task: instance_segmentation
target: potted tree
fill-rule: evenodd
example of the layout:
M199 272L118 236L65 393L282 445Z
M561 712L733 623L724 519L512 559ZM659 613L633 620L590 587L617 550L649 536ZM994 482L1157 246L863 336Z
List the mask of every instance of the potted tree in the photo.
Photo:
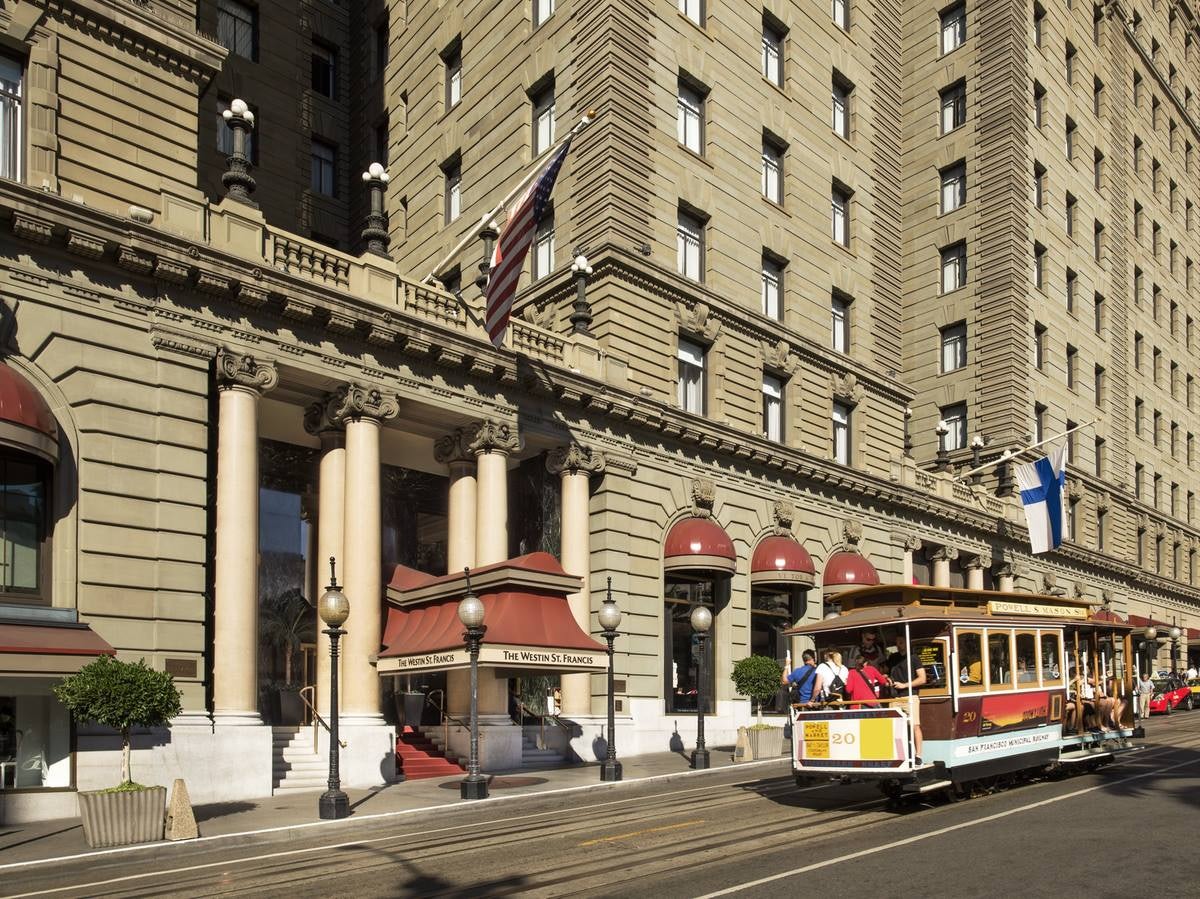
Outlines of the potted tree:
M122 742L121 780L117 786L104 790L78 793L78 797L85 838L92 848L162 840L166 799L166 786L144 786L133 782L130 767L131 750L130 735L134 727L159 727L181 712L181 695L169 674L150 669L143 659L135 663L122 662L107 656L102 656L56 686L53 692L78 720L89 721L119 731Z
M752 655L739 660L734 666L731 678L738 693L757 701L757 722L747 729L752 759L763 759L777 757L782 753L783 741L783 729L765 724L762 719L762 703L775 695L779 688L782 667L774 659L759 655Z
M280 707L276 716L279 724L300 724L304 718L302 701L298 692L302 686L294 677L294 659L304 643L315 640L315 611L298 589L293 588L264 598L260 606L260 630L263 643L284 656L284 680L273 687Z

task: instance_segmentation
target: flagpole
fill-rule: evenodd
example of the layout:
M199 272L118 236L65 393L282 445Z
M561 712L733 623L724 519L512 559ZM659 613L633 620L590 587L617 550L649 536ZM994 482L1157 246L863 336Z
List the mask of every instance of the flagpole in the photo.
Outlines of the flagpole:
M540 171L542 161L552 155L593 121L595 116L593 110L588 110L578 124L571 129L567 136L541 154L531 163L530 167L514 188L489 212L482 217L478 225L465 235L439 262L430 273L425 276L420 283L428 283L473 240L477 237L482 230L492 224L498 215L527 187Z
M1081 429L1095 424L1097 420L1093 419L1078 425L1065 431L1032 444L1016 451L1005 450L998 459L983 464L953 479L954 482L961 482L976 474L1020 456L1029 451L1062 438Z

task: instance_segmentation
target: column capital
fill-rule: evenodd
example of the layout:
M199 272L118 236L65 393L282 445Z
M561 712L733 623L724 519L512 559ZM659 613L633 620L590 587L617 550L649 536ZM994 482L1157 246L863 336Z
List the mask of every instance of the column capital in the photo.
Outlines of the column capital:
M950 561L959 558L959 551L956 547L943 545L935 548L930 552L929 557L932 561Z
M492 419L488 419L472 424L463 429L467 449L477 455L493 452L504 454L511 454L521 448L521 442L515 428L510 424Z
M977 553L967 557L963 563L963 567L970 570L981 569L990 569L992 566L992 556L988 553Z
M475 461L475 454L468 448L469 437L464 428L457 428L452 432L436 439L434 445L434 459L441 464L450 464Z
M898 540L902 549L911 553L919 551L924 547L922 539L918 536L909 532L899 531L893 533L893 537Z
M359 419L371 419L382 421L396 417L399 412L399 401L396 395L377 388L352 382L342 385L309 407L305 414L305 429L314 434L324 431L343 429L348 421Z
M216 377L219 388L241 387L250 389L259 393L264 393L276 387L278 383L278 372L273 362L263 362L248 354L242 354L222 348L218 352L216 358Z
M603 473L606 467L606 460L602 453L575 442L552 449L547 455L545 464L548 472L556 475L580 473L590 475Z

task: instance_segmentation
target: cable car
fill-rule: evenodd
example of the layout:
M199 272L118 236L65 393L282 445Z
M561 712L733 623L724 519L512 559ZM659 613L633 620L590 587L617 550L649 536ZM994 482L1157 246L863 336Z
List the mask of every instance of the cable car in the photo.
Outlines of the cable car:
M945 789L958 799L1023 774L1092 769L1112 760L1114 754L1132 748L1135 661L1131 653L1131 628L1106 612L1094 613L1086 600L1053 596L913 585L857 588L837 595L840 611L786 633L812 638L819 662L830 652L840 652L854 678L853 661L865 631L875 632L877 642L892 654L881 672L887 682L907 684L924 668L925 684L890 695L885 682L873 702L832 701L793 705L793 769L798 786L820 776L876 781L890 798ZM909 649L903 658L895 651L899 637Z

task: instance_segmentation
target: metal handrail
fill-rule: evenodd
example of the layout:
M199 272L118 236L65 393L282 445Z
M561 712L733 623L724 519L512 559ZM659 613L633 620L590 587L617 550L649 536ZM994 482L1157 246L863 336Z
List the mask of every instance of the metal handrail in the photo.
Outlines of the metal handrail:
M449 745L448 733L449 721L466 730L470 731L470 725L459 718L447 713L445 709L445 690L441 688L435 688L426 695L426 702L435 708L440 713L443 732L443 745L448 751ZM434 694L439 694L441 701L436 703L433 699ZM485 739L485 733L481 731L478 737L481 741Z
M313 737L312 741L314 754L318 754L317 729L318 722L325 729L327 733L330 732L330 727L320 715L317 711L313 702L308 697L305 693L311 693L315 700L315 686L310 685L302 688L298 694L313 717L312 725L313 729ZM339 746L344 749L347 745L344 740L338 739Z
M571 730L571 724L563 722L559 714L543 714L532 711L522 702L518 701L518 707L523 721L526 716L539 719L539 735L537 744L539 749L545 749L545 731L547 718L560 729L569 734Z

